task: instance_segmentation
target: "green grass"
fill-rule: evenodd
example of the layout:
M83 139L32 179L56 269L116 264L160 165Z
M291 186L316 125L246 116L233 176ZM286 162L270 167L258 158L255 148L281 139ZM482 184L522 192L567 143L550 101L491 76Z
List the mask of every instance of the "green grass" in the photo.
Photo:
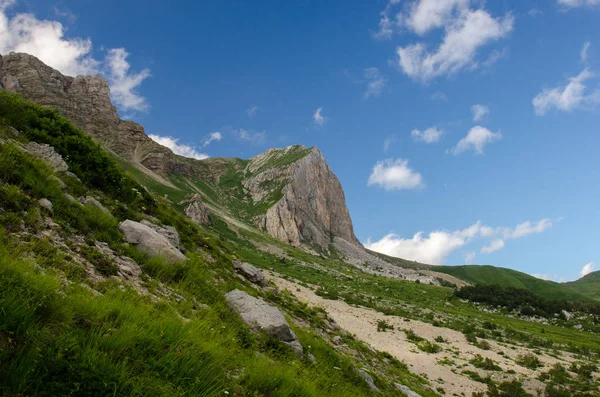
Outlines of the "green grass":
M600 300L600 270L595 272L591 273L580 279L573 282L566 283L566 285L576 290L580 293L584 294L597 300Z

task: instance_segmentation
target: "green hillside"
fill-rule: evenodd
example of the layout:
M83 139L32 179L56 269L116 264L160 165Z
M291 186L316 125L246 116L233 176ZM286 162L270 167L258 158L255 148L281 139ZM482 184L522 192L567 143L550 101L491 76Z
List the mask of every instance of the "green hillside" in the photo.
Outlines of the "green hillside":
M595 272L591 273L580 279L573 282L566 283L570 288L582 294L592 297L597 300L600 300L600 270Z
M590 300L593 295L588 292L588 289L574 289L571 284L563 284L540 279L524 273L510 269L483 265L465 265L463 266L433 266L432 270L449 274L472 284L494 284L507 287L523 288L543 297L549 299L580 301ZM594 298L598 300L598 295Z

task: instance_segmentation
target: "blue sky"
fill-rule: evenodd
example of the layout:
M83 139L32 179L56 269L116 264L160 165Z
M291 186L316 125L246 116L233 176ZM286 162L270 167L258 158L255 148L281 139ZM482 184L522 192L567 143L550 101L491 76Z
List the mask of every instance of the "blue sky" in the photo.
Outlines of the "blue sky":
M154 138L188 156L250 157L269 148L298 144L320 148L342 183L357 235L362 242L385 253L432 263L452 264L475 263L509 267L555 280L571 280L600 265L599 239L600 201L599 121L600 99L600 0L504 1L453 0L373 1L181 1L176 8L163 1L0 0L0 54L14 50L32 53L66 74L100 73L108 78L120 115L139 121Z

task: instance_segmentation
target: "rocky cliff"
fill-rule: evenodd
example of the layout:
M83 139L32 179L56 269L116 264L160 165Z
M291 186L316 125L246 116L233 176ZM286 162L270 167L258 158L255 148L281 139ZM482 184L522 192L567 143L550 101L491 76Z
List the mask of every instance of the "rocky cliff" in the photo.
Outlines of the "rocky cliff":
M204 193L207 199L206 183L218 198L212 202L213 207L224 207L226 213L237 213L250 202L253 209L250 215L255 224L272 236L295 245L307 243L327 248L336 236L354 245L360 245L354 234L351 218L346 207L344 194L340 183L327 164L323 155L318 149L293 146L283 149L272 149L247 161L228 159L213 159L199 161L175 155L171 150L155 142L146 135L141 125L120 119L110 99L110 90L106 80L99 76L65 76L31 55L19 53L0 56L0 88L18 94L31 101L60 111L77 126L125 162L132 164L165 185L182 190L189 188L189 194ZM173 185L169 176L186 177L189 186ZM224 186L223 179L234 181L236 186ZM208 215L203 216L197 222L208 223ZM192 180L202 180L204 185L193 185Z

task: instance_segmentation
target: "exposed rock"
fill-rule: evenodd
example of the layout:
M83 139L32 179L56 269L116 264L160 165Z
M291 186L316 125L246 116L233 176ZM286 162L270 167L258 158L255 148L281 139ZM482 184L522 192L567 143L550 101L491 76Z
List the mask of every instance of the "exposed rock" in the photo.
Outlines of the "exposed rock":
M180 244L180 237L176 229L172 226L167 226L163 227L152 223L144 219L140 223L151 228L161 235L168 239L173 246L179 250L181 249Z
M49 200L45 198L42 198L38 200L38 204L44 209L51 213L53 212L53 206L51 202Z
M353 244L360 245L354 233L351 219L345 203L345 197L340 183L327 164L323 155L316 147L308 149L302 146L291 146L284 149L272 149L251 159L246 169L254 176L243 182L255 202L261 201L271 194L273 189L281 188L282 198L269 208L264 216L257 219L259 225L271 235L290 244L297 245L303 242L327 248L332 241L332 236L337 236ZM282 166L269 167L269 164L277 164L277 160L289 155L294 155L301 158Z
M240 314L244 322L250 327L256 331L261 331L265 332L270 336L280 340L293 348L297 355L301 357L303 353L303 349L295 334L289 325L282 313L276 308L270 305L261 299L253 297L242 291L238 290L233 290L225 295L226 300L231 307Z
M313 354L309 353L307 355L307 359L313 364L317 364L317 361Z
M67 200L75 204L81 204L80 202L71 195L69 193L65 193L65 196Z
M24 146L25 150L30 153L44 161L56 171L59 172L65 172L68 170L68 166L60 155L56 152L52 146L45 144L39 144L35 142L30 142Z
M178 204L187 204L184 211L185 213L191 220L200 225L206 225L211 223L210 218L210 212L206 206L203 202L200 196L196 194L190 199L183 200Z
M342 343L341 342L341 337L338 335L337 335L332 338L333 343L338 344Z
M142 272L140 266L132 259L128 257L116 255L114 251L109 247L107 243L100 242L96 242L95 247L97 250L108 258L110 262L116 266L120 276L128 280L139 281L138 279Z
M11 126L8 127L8 128L12 135L16 138L20 136L21 135L20 131L19 131L15 128Z
M109 210L105 207L95 198L91 196L89 196L83 197L83 196L79 198L79 202L82 204L92 206L97 208L101 210L105 213L110 215L111 214Z
M126 220L119 224L119 229L123 232L125 241L133 245L141 251L152 257L161 257L168 263L180 262L187 259L166 237L144 224L130 220Z
M79 178L78 179L77 175L69 171L66 171L64 174L64 175L74 179L80 182L81 182Z
M362 370L358 370L358 374L365 382L371 391L378 392L380 392L378 388L375 384L373 378L365 371L361 369Z
M394 383L394 387L401 391L403 393L408 397L420 397L422 396L408 388L407 386L396 383Z
M325 325L330 329L334 331L336 331L340 330L340 327L339 326L333 318L328 314L327 315L325 321Z
M241 274L244 278L255 284L266 286L268 283L263 274L261 270L248 263L233 259L232 262L233 266L237 273Z

